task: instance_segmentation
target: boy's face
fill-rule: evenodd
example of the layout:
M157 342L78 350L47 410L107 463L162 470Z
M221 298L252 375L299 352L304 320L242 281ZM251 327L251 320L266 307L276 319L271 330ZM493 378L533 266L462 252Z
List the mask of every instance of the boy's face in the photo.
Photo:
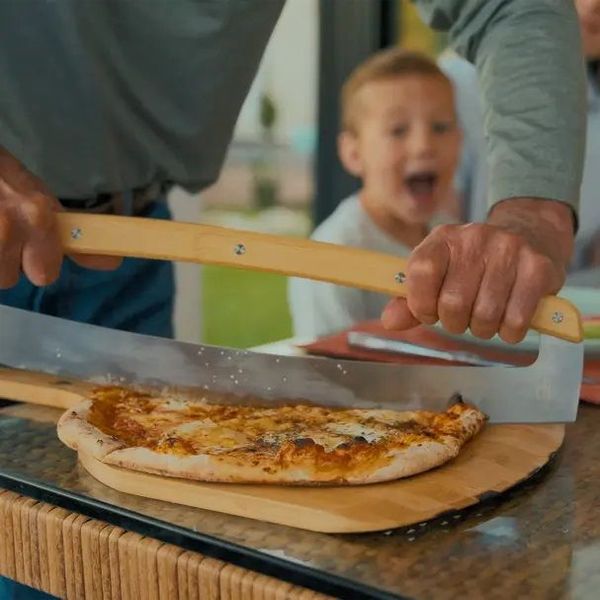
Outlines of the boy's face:
M585 56L589 59L596 59L600 58L600 0L576 0L575 3L581 26L581 31Z
M454 174L460 151L461 133L457 125L451 84L441 77L433 75L408 74L367 83L356 93L355 133L343 132L340 138L340 154L346 168L363 181L363 200L376 204L393 218L412 224L423 224L428 222L441 204L451 192Z

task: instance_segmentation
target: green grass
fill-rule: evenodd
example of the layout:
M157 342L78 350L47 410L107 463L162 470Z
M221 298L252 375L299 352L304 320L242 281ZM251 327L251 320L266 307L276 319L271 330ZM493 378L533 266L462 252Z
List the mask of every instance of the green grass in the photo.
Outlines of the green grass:
M600 323L596 321L592 323L585 323L585 321L583 325L584 333L584 339L600 339Z
M287 306L286 293L287 278L279 275L211 266L204 266L202 280L204 341L208 344L245 348L289 337L292 333L291 320Z

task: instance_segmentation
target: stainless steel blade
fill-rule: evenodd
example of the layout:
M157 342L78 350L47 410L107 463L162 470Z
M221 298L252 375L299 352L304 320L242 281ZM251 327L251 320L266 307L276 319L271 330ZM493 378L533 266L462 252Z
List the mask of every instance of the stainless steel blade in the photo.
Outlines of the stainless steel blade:
M443 410L454 393L459 393L486 413L492 422L566 422L575 420L583 363L583 346L542 335L539 354L535 363L528 367L494 367L410 366L317 358L275 356L247 351L192 344L112 330L0 306L0 362L8 366L101 382L110 382L156 388L179 388L198 391L209 390L233 395L240 402L247 402L250 395L271 402L305 400L331 406L382 407L400 410L420 409Z

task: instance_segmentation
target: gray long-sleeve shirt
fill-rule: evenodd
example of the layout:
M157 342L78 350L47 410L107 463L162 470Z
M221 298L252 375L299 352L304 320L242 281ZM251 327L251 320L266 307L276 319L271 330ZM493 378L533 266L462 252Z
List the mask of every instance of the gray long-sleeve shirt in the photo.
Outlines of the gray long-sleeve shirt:
M432 27L448 31L452 44L460 55L476 65L483 99L484 124L488 149L489 181L488 197L491 204L504 199L521 196L546 198L565 201L577 209L582 175L585 145L586 101L586 84L578 21L573 3L568 0L415 0L422 14Z
M211 184L218 175L241 105L254 76L262 54L285 0L0 0L0 146L4 146L46 182L52 192L63 198L86 198L98 193L123 191L158 180L170 180L195 190Z
M154 179L172 180L194 190L207 185L217 177L238 112L284 0L8 0L0 2L0 143L40 177L57 196L68 198L88 197L101 192L120 191L145 184ZM584 133L584 81L576 16L569 0L416 0L427 20L436 28L448 30L459 51L476 62L485 94L486 124L489 136L491 201L522 195L558 199L576 205L581 174Z

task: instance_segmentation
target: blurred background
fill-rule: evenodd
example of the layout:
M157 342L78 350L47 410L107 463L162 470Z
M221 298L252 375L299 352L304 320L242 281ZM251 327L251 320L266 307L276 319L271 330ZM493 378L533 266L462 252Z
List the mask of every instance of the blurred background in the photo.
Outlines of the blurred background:
M434 57L444 50L445 38L425 27L409 0L288 0L286 4L239 118L226 163L217 183L193 197L179 189L173 190L170 200L176 219L306 238L315 226L331 213L339 201L358 187L357 183L341 169L336 153L336 137L338 129L338 96L342 82L354 67L374 51L395 44L422 51ZM183 340L246 348L291 336L291 322L286 299L286 277L217 267L177 264L176 336Z

